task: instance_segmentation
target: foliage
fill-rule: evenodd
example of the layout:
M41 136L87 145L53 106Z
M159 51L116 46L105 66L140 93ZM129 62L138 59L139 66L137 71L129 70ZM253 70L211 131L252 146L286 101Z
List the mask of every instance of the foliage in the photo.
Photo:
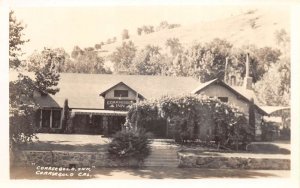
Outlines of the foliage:
M259 100L262 104L274 106L277 105L282 106L286 106L290 105L290 92L291 84L290 82L291 78L290 55L290 38L286 31L282 29L276 32L275 33L275 39L280 49L280 54L278 53L275 54L276 62L271 64L270 65L267 72L264 73L262 77L256 84L254 88Z
M130 71L132 74L147 75L155 75L159 74L163 72L162 70L164 67L162 63L163 57L160 52L161 49L157 46L151 46L149 45L145 47L145 48L138 52L133 60L132 65Z
M262 132L261 137L262 141L270 141L274 140L275 134L274 136L274 132L277 128L278 127L271 122L263 122L261 125L261 130Z
M251 140L253 132L248 125L245 115L236 108L229 104L220 102L217 98L209 98L205 96L195 95L185 95L183 96L175 97L165 96L158 100L150 101L142 101L130 107L127 117L127 126L131 128L135 127L135 125L141 125L150 120L155 120L163 118L169 120L174 121L177 129L180 141L188 140L192 140L198 135L194 131L201 122L208 119L212 120L213 124L208 126L216 127L214 132L215 140L219 145L226 147L235 148L240 143L246 144Z
M59 65L63 63L65 58L63 50L57 50L45 49L39 54L38 52L31 57L32 63L28 68L35 73L35 78L33 79L20 73L20 63L16 63L22 54L20 46L24 44L27 40L22 39L23 35L22 32L24 28L20 22L16 20L12 12L10 12L10 38L9 42L10 50L10 68L11 68L18 72L18 79L9 82L9 98L10 142L10 148L13 152L21 144L31 142L34 137L35 139L35 119L36 111L38 108L33 100L34 92L39 91L45 94L49 93L54 94L60 90L56 87L59 79L59 75L57 72Z
M144 25L143 27L142 25L142 30L145 34L149 34L154 32L154 27L150 25Z
M126 29L124 29L122 33L122 40L129 39L129 31Z
M116 48L116 51L113 52L110 57L111 61L114 63L114 68L115 72L118 72L124 70L128 70L131 66L137 50L136 47L132 41L128 41L130 42L123 42L122 46Z
M226 58L229 56L232 45L228 42L224 40L219 39L215 39L208 43L204 44L198 43L187 49L181 53L177 53L177 55L172 57L173 59L168 67L170 67L167 74L169 75L182 76L191 76L201 80L203 82L208 81L215 78L224 79L224 73Z
M65 130L67 132L71 132L70 127L68 127L68 122L70 118L70 111L68 103L68 99L65 99L64 104L62 118L63 116L62 123L62 130Z
M272 106L278 105L281 106L286 106L290 104L290 68L288 64L286 64L286 66L282 63L277 63L279 64L272 65L268 72L264 75L262 80L256 83L255 88L254 88L258 97L258 98L261 102L261 103ZM285 67L285 70L280 68Z
M117 158L123 159L136 158L134 159L142 160L146 158L150 153L150 141L148 137L144 132L140 131L119 131L113 136L113 140L109 143L108 150L109 153L112 157Z
M162 21L159 25L158 27L157 25L156 31L158 31L166 29L172 29L178 27L180 27L180 24L170 24L166 21Z
M18 21L15 16L14 13L14 11L10 11L9 14L9 67L12 68L18 68L21 63L20 59L19 59L22 54L21 50L21 46L30 40L24 39L24 35L23 31L25 28L25 27L22 22Z
M256 46L252 45L245 45L240 48L236 49L233 50L232 55L237 61L236 62L235 67L238 67L240 73L242 77L244 77L246 72L245 67L246 55L248 52L249 56L250 72L249 72L251 77L253 78L253 82L255 83L260 80L261 80L263 76L269 69L272 65L277 63L281 54L281 50L275 49L269 47L257 48Z
M180 53L182 53L183 49L183 47L181 43L180 43L178 38L170 38L166 40L165 46L170 49L170 53L174 56L175 56Z
M34 82L27 76L20 74L19 73L18 80L9 82L9 121L10 145L11 149L12 149L23 143L31 142L34 137L35 139L34 113L37 108L33 100L32 96L35 89Z
M281 129L283 130L280 131L280 138L284 140L290 140L291 132L290 133L290 128L289 127L285 127Z
M102 45L100 44L95 44L94 48L95 46L95 50L96 48L98 50L102 48Z
M58 92L60 90L57 87L60 76L58 72L58 68L60 64L63 64L64 60L64 56L60 54L57 53L57 51L51 49L45 48L44 49L41 53L38 53L30 57L30 63L32 67L32 69L35 73L35 84L37 91L38 91L42 94L54 94Z
M109 73L110 71L105 69L104 64L104 60L102 57L98 56L98 51L94 49L96 48L88 48L82 49L77 46L75 46L71 54L73 60L67 62L65 68L63 72L82 73L98 74Z
M35 87L33 80L27 76L19 74L18 79L9 83L9 131L10 137L9 142L11 151L14 151L20 144L30 142L35 138L34 127L34 111L36 110L36 106L32 98ZM23 35L24 26L16 18L13 11L10 11L9 16L9 67L14 70L18 71L21 64L19 59L22 54L21 47L24 43L30 41L23 39L24 33Z
M137 34L140 36L141 35L143 30L141 29L143 28L137 28Z

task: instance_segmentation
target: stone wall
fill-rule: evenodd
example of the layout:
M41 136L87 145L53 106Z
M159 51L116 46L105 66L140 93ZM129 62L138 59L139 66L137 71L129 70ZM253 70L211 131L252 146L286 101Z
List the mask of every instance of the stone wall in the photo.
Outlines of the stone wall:
M39 165L44 166L69 167L75 165L78 167L93 167L91 166L98 167L134 167L141 166L143 162L132 159L128 160L113 159L109 157L108 153L104 151L94 152L81 152L59 151L31 151L27 150L25 151L20 151L14 156L18 156L15 160L14 165L20 166L24 166Z
M254 169L258 170L262 169L267 170L290 170L290 160L288 159L276 158L259 158L239 157L217 156L213 156L209 155L209 156L193 154L178 153L179 161L179 167L199 168L218 169Z

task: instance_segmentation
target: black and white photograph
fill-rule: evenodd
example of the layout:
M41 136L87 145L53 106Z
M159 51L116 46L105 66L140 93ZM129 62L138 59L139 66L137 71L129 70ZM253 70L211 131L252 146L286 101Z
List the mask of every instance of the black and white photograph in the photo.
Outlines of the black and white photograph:
M231 179L246 180L292 180L295 175L294 170L299 167L298 158L299 141L292 139L299 136L294 127L300 124L292 119L293 113L292 79L295 75L292 70L293 16L293 2L269 1L262 3L231 3L219 1L214 3L169 3L145 4L134 1L127 3L100 3L79 5L70 1L66 4L41 4L41 0L27 4L22 1L11 1L5 10L8 27L7 48L8 92L7 134L8 142L8 175L10 181L23 180L146 180L163 179L204 181L214 179L227 181Z

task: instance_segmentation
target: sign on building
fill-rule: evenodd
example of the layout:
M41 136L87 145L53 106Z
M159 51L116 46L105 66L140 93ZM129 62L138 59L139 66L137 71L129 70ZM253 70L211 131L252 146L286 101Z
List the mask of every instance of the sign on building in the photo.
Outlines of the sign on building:
M134 103L135 103L135 100L126 100L110 99L105 99L105 109L110 110L121 110L125 111L129 109L127 108Z

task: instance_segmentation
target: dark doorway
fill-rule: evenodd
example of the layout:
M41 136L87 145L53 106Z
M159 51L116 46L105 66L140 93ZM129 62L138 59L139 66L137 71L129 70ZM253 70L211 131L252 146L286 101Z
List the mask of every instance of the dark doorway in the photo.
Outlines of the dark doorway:
M123 116L108 116L108 134L111 135L117 132L122 130L122 125L124 125L124 124L126 120L127 119Z
M103 125L102 116L98 115L76 115L73 120L74 132L74 133L79 134L103 134Z
M166 138L167 126L167 121L165 119L162 119L158 120L154 120L146 122L143 126L143 128L144 128L146 132L149 132L153 134L154 138Z

